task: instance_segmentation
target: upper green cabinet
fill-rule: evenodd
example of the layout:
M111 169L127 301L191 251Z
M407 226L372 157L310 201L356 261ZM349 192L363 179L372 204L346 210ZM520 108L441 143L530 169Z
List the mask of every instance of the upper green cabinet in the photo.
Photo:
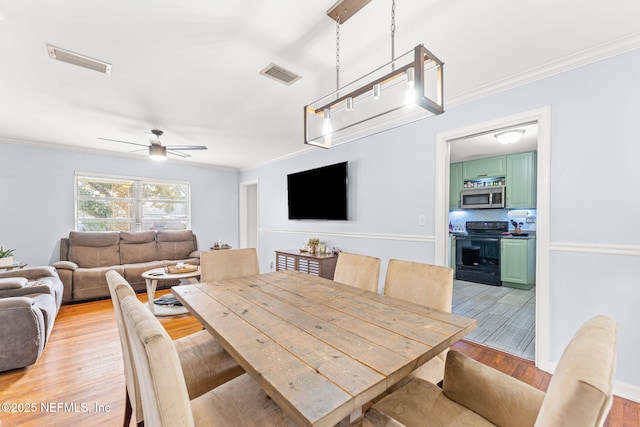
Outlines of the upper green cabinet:
M461 191L464 185L463 174L463 162L450 164L450 179L449 188L450 192L449 197L449 209L459 209L461 200Z
M536 152L527 152L518 154L506 155L506 208L536 208Z
M491 157L463 162L463 179L467 180L472 179L492 177L501 177L506 175L507 169L506 165L507 161L506 156L497 156L495 157Z

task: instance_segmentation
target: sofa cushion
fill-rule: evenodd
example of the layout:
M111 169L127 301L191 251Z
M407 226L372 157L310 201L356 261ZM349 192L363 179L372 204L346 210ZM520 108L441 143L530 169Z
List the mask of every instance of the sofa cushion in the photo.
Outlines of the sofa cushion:
M154 231L147 231L143 232L120 232L120 255L122 264L142 263L157 260L158 256L156 241L155 242L156 234Z
M109 297L109 292L106 280L106 272L113 269L123 276L125 268L121 265L113 265L113 266L90 268L79 268L75 270L73 278L73 300L78 301L102 298Z
M197 250L195 246L193 234L192 230L182 230L178 231L158 231L157 234L158 258L161 260L180 260L188 258L191 253Z
M86 268L101 267L120 264L120 232L70 232L69 237L70 244L69 253L69 261L75 262L79 267Z

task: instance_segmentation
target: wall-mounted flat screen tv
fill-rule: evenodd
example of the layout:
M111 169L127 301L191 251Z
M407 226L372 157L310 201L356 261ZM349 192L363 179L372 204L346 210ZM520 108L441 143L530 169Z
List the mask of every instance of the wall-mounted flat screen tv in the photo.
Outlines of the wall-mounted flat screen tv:
M287 177L288 199L288 209L289 219L296 220L348 220L348 162L343 162L318 168L290 174Z

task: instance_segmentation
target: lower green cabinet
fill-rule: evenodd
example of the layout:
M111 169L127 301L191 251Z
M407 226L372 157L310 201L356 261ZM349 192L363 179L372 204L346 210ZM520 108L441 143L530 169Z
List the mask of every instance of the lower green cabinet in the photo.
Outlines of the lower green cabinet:
M531 289L535 283L535 238L520 239L510 238L503 238L501 241L501 258L500 262L501 268L501 277L502 285L504 286L522 289Z

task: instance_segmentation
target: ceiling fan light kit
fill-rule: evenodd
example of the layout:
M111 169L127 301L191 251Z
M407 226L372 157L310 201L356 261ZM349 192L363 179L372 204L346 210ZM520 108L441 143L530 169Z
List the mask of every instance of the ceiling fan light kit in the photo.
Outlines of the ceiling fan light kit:
M392 45L392 60L369 73L304 107L304 144L327 148L368 136L418 120L444 112L443 77L443 67L444 63L422 45L418 45L412 50L398 57L394 55ZM362 7L369 1L343 0L327 12L337 23L337 38L339 42L339 24L345 20L338 15L330 15L336 10L345 10L345 3L356 3ZM339 81L339 43L337 43L337 63L336 67ZM392 44L395 25L392 23ZM395 1L391 20L394 19Z
M166 147L159 145L153 145L149 146L149 158L155 161L162 161L166 160Z

